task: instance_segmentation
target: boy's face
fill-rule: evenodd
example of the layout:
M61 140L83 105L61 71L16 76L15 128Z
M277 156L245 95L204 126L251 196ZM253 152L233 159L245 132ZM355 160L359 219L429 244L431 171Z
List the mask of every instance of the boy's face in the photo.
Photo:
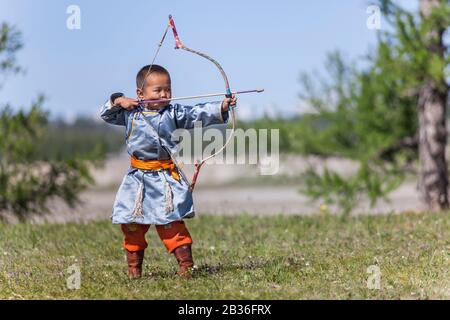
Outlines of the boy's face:
M154 73L147 76L143 89L137 88L137 95L139 99L146 100L171 99L171 80L169 75L163 74ZM159 109L169 104L169 102L164 102L160 103L151 103L147 104L147 107L153 109Z

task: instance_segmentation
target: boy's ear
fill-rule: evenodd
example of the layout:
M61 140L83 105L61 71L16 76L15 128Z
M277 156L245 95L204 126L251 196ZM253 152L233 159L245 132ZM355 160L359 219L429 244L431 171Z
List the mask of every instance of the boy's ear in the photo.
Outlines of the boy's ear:
M143 99L143 90L139 88L138 89L137 87L136 92L138 99Z

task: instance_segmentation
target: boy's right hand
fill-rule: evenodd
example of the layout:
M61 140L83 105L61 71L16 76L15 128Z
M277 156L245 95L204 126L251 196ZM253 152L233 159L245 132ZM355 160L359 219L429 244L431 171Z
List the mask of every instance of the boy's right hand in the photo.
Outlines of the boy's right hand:
M119 106L127 110L132 110L136 108L139 104L138 100L125 97L119 97L114 100L114 106Z

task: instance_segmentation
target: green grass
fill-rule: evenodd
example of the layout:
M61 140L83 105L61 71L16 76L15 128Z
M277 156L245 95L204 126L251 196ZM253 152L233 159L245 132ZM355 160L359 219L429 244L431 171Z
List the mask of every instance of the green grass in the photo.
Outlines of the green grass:
M144 277L135 281L128 280L120 230L108 221L85 224L47 225L18 224L14 225L0 225L0 299L9 299L234 299L407 299L450 298L449 260L450 244L450 217L449 213L435 214L410 214L348 218L325 215L310 217L253 217L245 215L233 217L201 216L187 222L194 239L194 258L198 268L192 282L175 278L176 265L174 257L167 254L154 229L150 228L147 238L150 247L146 250ZM381 271L381 289L367 289L367 267L377 264ZM73 290L67 289L68 267L74 264L81 268L81 289Z

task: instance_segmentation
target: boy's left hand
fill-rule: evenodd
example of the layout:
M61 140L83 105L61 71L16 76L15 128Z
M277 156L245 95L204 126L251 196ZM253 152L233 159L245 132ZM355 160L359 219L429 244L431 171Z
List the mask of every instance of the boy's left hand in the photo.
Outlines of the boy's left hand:
M236 106L237 102L237 98L235 94L234 95L233 93L231 98L225 98L222 103L222 112L226 112L229 111L229 107L232 106Z

